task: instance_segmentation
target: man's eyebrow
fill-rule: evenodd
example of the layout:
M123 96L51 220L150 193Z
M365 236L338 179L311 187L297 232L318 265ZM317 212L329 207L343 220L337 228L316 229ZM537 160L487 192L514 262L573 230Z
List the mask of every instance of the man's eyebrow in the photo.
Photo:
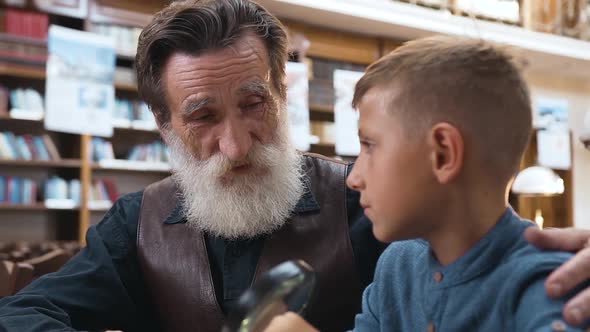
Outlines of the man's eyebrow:
M254 82L249 82L240 87L238 91L240 95L255 94L263 96L267 96L270 95L270 88L268 84L264 82L258 81L252 81Z
M184 105L181 110L182 116L183 117L189 117L195 113L200 111L207 107L209 105L215 102L215 99L210 97L206 97L196 99L198 98L191 99L185 102Z

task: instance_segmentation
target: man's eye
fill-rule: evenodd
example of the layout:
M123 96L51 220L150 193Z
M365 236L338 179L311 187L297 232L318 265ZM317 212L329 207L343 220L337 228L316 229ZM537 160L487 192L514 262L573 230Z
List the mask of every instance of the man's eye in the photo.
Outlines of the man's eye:
M248 104L243 107L244 110L256 110L263 106L263 102L261 101L257 102L256 102Z
M213 114L204 114L194 118L195 121L202 122L213 120L214 117Z

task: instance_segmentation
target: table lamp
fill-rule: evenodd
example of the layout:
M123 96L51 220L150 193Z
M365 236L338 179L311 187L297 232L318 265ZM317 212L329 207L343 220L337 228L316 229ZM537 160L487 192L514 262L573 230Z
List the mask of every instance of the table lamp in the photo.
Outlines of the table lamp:
M518 173L512 185L512 192L521 196L528 197L542 197L553 196L563 194L564 190L564 181L550 168L539 166L533 166L525 169ZM534 220L540 228L543 228L543 223L544 221L540 207L535 208L535 215Z

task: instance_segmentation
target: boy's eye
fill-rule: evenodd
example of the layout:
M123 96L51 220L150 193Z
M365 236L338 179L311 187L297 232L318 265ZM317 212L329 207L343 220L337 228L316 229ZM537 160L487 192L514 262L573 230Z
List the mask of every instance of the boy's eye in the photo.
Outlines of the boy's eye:
M360 141L361 147L361 149L367 151L365 152L370 152L373 150L374 144L372 142L364 141L366 140L362 140Z

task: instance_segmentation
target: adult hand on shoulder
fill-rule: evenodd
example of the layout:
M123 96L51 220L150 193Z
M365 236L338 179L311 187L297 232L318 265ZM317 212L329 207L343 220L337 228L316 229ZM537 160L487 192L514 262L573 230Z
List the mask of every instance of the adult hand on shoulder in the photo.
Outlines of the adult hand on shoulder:
M275 316L269 325L264 331L265 332L320 332L311 325L300 316L292 312L288 312L281 315Z
M562 229L549 229L541 230L535 227L530 227L525 231L525 236L528 242L541 249L548 250L556 250L576 252L576 255L552 273L546 280L545 287L549 296L553 298L557 298L566 294L580 284L590 278L590 230L585 230L572 228ZM587 288L568 301L564 309L564 317L569 324L578 325L590 318L590 288Z

